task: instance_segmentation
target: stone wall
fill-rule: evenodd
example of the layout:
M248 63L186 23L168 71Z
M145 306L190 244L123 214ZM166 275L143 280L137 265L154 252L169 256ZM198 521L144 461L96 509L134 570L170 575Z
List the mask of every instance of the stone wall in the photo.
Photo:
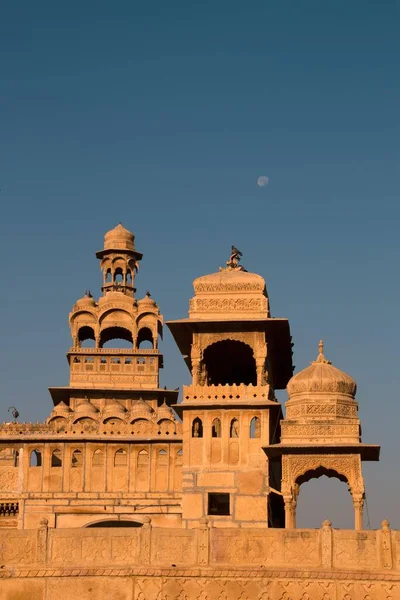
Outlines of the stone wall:
M81 599L129 600L395 600L400 597L400 532L390 530L386 521L379 531L333 530L327 521L319 530L249 529L211 529L205 520L197 529L169 529L152 527L149 521L140 528L78 529L49 529L44 521L37 530L0 530L0 600L63 600L79 594Z

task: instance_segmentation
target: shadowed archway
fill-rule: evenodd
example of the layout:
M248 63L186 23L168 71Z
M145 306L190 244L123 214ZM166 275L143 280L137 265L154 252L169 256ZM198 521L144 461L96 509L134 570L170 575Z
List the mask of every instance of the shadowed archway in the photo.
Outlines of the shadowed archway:
M242 384L247 385L257 385L257 378L256 363L254 357L252 348L243 342L228 339L217 342L207 347L204 352L203 361L206 369L208 385Z

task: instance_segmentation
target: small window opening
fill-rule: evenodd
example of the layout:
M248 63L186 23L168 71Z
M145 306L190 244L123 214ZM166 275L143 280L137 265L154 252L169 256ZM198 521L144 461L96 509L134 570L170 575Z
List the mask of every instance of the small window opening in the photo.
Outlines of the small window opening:
M52 452L51 461L51 467L62 467L62 455L60 450L57 449Z
M250 438L260 438L261 434L261 423L259 418L258 417L254 417L251 421L250 426Z
M42 466L42 453L38 450L33 450L30 455L30 467L38 467Z
M141 364L142 365L146 364L146 358L144 357L140 357L142 358L137 358L137 364Z
M202 438L203 436L203 425L201 419L197 417L197 418L194 419L192 426L192 437L197 438Z
M213 420L212 425L212 437L215 438L220 438L221 436L221 422L219 418L217 418Z
M208 493L208 515L213 515L230 516L230 495L227 493Z
M80 450L76 450L72 453L71 466L74 467L82 467L83 463L83 456L81 451Z
M238 438L239 436L240 429L239 428L239 421L236 419L232 419L230 427L230 438Z

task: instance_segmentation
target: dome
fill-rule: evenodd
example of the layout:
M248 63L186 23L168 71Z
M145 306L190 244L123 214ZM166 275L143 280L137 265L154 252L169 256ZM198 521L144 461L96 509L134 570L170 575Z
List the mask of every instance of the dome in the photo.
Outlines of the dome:
M173 410L169 407L167 405L165 401L165 399L163 403L158 409L157 412L157 420L159 421L163 419L175 420L175 418Z
M323 353L323 342L319 342L319 354L316 360L311 363L311 365L293 376L288 383L287 388L288 394L290 398L298 394L307 393L338 393L354 397L356 393L356 383L351 377L331 364L325 357Z
M141 415L146 416L146 417L151 416L154 412L153 408L146 402L141 398L139 400L135 401L135 402L132 407L131 412L131 418L135 418Z
M56 417L63 417L68 419L71 415L72 411L70 407L66 405L64 401L60 401L53 409L51 413L50 418L52 419Z
M134 250L134 234L127 230L120 222L116 227L107 232L104 237L104 249L107 250L119 249L128 250Z
M77 300L76 304L80 307L95 307L96 303L93 297L89 291L87 291L84 296L81 299Z
M114 398L113 400L106 402L103 412L104 415L111 415L115 416L120 415L124 415L125 412L126 414L126 409L117 401Z
M196 295L204 293L213 292L221 293L228 292L236 292L240 293L245 292L259 292L264 293L266 288L265 281L262 276L235 268L237 269L223 269L217 272L199 277L194 280L193 284Z
M138 300L137 304L139 308L139 309L143 310L144 308L149 309L156 309L157 305L155 301L151 298L151 294L147 290L145 297L139 300Z
M98 413L98 409L92 404L91 405L90 401L86 398L80 402L77 406L75 410L76 415L77 414L94 414Z
M193 283L195 294L190 302L189 313L190 318L223 320L255 318L264 319L270 317L269 303L266 291L265 279L256 273L250 273L239 268L226 268L214 273L196 278Z

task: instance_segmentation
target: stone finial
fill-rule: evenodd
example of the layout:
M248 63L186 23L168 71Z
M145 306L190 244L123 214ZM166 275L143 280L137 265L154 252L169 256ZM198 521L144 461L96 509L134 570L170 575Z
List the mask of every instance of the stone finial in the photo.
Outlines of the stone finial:
M150 527L151 525L151 518L147 516L144 516L142 520L143 522L143 527Z
M47 529L48 527L48 519L47 519L44 517L40 519L39 524L39 528L42 529Z
M331 529L332 527L332 523L327 519L323 521L322 526L323 528L327 529Z
M319 353L317 358L315 362L319 363L323 363L330 364L332 363L326 359L324 355L324 342L321 340L320 340L318 345L319 351Z
M390 528L390 524L388 520L387 519L383 519L385 520L382 520L381 524L381 528L384 530L388 530Z

